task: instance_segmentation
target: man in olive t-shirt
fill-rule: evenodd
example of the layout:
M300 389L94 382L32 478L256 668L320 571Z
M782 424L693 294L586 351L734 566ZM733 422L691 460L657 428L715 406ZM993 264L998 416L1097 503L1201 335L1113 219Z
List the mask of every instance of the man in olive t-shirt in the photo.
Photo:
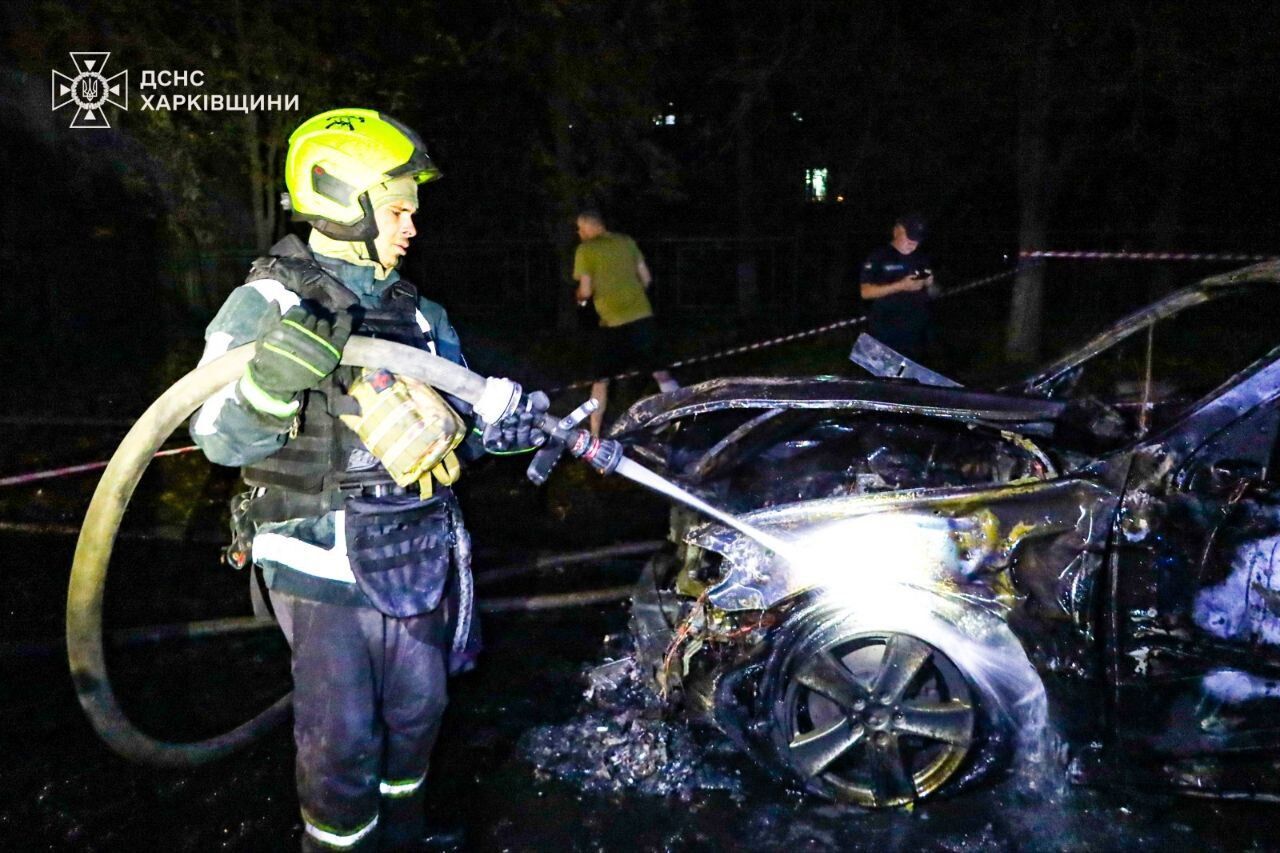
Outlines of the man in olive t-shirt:
M632 368L652 368L655 357L652 307L645 292L653 278L634 240L628 236L608 231L600 214L588 209L577 216L577 229L581 242L575 253L573 279L578 282L576 297L581 305L591 298L600 320L601 329L597 341L595 371L597 379L593 384L591 395L599 404L590 419L591 433L598 435L602 426L610 377ZM654 370L653 375L662 392L680 387L666 370Z

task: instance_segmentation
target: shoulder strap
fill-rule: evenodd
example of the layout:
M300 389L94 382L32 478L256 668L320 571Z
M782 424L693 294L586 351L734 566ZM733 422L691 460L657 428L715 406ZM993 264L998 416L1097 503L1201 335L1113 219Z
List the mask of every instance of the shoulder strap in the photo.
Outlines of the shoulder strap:
M245 283L267 278L278 281L285 287L303 298L316 301L331 311L346 310L358 305L358 297L310 257L269 255L256 259L252 264Z
M417 288L409 282L400 277L389 289L387 296L389 301L394 300L398 308L400 303L407 303L409 314L416 310L419 294Z

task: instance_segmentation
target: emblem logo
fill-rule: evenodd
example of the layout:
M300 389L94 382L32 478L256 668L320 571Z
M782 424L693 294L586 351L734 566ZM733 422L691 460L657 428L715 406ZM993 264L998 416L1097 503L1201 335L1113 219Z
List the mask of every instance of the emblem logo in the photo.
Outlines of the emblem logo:
M106 128L110 127L104 108L107 103L124 110L128 110L128 70L122 71L109 77L105 76L104 70L111 52L71 52L70 56L77 75L71 77L56 70L52 71L52 107L54 111L73 103L77 109L69 127L79 129Z
M329 117L325 125L325 129L331 129L335 127L339 127L344 128L350 131L354 131L356 122L364 123L366 118L356 115L337 115Z

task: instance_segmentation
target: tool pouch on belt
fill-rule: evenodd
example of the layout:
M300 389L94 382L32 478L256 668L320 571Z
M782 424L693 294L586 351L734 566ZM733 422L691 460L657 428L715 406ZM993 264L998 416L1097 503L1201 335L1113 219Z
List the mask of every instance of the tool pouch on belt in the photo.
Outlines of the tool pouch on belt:
M231 540L223 550L223 560L237 570L243 569L250 561L253 537L257 526L249 517L249 507L254 491L250 490L234 495L230 501L230 526Z
M457 479L461 470L454 450L466 435L462 420L433 388L415 379L397 376L384 369L364 371L359 379L351 385L348 394L359 404L360 414L341 414L341 420L358 435L368 449L383 465L399 486L407 487L417 483L424 500L433 493L432 479L449 486Z
M379 612L401 618L434 610L440 603L450 569L451 549L449 499L438 497L430 501L423 501L411 496L388 496L375 499L352 497L345 504L346 537L349 561L358 585Z

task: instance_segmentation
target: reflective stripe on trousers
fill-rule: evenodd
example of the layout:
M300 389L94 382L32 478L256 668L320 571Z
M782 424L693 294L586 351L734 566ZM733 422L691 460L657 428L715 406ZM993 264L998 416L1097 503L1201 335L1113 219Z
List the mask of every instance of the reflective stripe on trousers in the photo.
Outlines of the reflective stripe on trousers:
M362 827L350 833L338 833L331 828L323 827L311 822L303 813L305 834L326 846L338 849L348 849L353 847L373 832L379 822L377 814Z
M416 779L402 780L382 780L379 787L382 796L390 798L397 798L410 796L419 790L425 782L426 773Z

